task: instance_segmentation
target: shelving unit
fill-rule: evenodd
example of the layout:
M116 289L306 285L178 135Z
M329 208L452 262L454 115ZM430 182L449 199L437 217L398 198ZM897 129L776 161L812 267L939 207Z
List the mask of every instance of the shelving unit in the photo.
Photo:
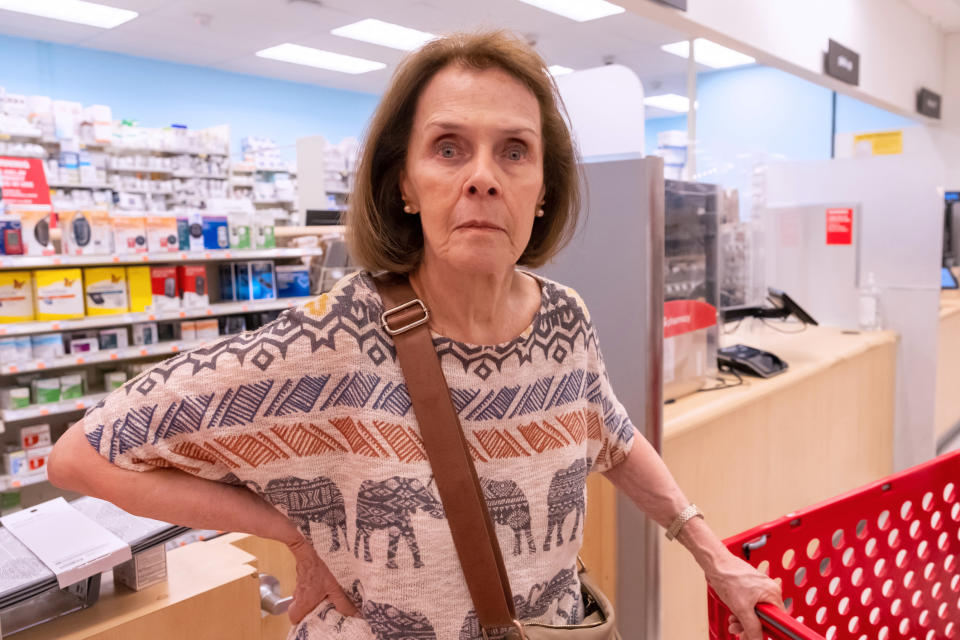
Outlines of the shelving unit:
M72 413L85 410L95 405L108 395L108 392L99 393L86 395L82 397L55 403L32 405L18 409L6 409L0 410L0 431L8 424L62 414Z
M282 248L255 250L213 250L205 251L126 254L103 256L92 255L76 256L55 255L51 256L0 256L0 270L57 268L69 266L101 266L166 263L173 262L213 262L235 260L271 259L294 258L322 255L322 249L317 247L291 248ZM58 235L52 234L55 240Z
M38 471L20 475L0 475L0 491L7 491L45 482L48 480L47 475L46 468L43 468Z
M310 300L313 296L281 299L217 303L209 306L166 311L144 312L88 317L69 320L23 322L0 325L0 336L18 336L60 331L70 331L128 325L144 322L157 322L178 320L287 309Z
M0 365L0 375L14 375L103 363L118 363L153 356L172 355L208 344L215 339L206 340L161 342L153 345L134 346L77 355L69 355L48 361L38 360L16 364L6 364Z

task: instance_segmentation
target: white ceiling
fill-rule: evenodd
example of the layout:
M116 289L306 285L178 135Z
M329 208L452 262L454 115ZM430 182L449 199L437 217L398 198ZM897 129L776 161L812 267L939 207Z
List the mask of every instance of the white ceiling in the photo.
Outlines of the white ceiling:
M683 34L630 13L579 23L513 0L321 0L97 0L110 5L140 12L138 18L112 29L106 30L0 10L0 33L275 78L373 93L381 93L403 52L331 35L330 30L364 18L373 17L433 33L482 28L508 28L533 40L548 63L579 69L600 66L607 57L636 71L650 94L684 91L685 60L659 50L661 45L686 38ZM253 53L285 41L385 62L387 69L358 75L348 75L258 58ZM648 118L676 114L650 109ZM934 2L938 0L911 0L915 2Z
M925 15L930 19L945 32L955 32L960 31L960 0L906 0L908 4L921 14Z

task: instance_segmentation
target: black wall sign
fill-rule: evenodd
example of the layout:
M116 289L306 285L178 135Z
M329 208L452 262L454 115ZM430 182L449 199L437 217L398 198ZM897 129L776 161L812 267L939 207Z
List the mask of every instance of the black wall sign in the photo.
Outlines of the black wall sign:
M687 11L687 0L653 0L656 2L670 6L678 9L683 11Z
M935 92L922 88L917 94L917 102L916 109L918 113L933 118L939 119L941 110L941 96Z
M828 49L825 59L825 67L824 71L828 75L844 82L855 86L859 84L859 55L851 50L830 39Z

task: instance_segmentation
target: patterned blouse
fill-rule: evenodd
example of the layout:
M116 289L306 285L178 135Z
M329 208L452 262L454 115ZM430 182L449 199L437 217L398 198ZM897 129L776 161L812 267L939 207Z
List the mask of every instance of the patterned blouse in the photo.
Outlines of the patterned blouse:
M173 357L134 378L89 411L83 420L88 442L115 465L140 472L168 466L210 480L244 486L272 504L300 527L363 615L344 619L326 600L291 630L290 639L394 640L403 638L479 640L481 634L390 337L379 326L383 305L369 275L360 272L344 279L331 291L285 313L270 324ZM469 345L434 334L434 340L500 542L520 619L557 624L578 623L583 617L576 566L586 506L586 477L590 471L604 471L624 460L634 439L634 427L612 392L585 304L574 291L540 277L542 304L531 325L516 339L494 346Z

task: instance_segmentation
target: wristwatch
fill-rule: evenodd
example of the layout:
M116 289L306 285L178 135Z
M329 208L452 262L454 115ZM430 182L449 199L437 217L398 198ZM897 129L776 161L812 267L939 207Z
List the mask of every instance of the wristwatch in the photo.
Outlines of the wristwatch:
M666 538L671 541L675 539L686 523L695 517L705 518L703 514L695 504L691 504L680 512L680 513L669 526L665 533Z

